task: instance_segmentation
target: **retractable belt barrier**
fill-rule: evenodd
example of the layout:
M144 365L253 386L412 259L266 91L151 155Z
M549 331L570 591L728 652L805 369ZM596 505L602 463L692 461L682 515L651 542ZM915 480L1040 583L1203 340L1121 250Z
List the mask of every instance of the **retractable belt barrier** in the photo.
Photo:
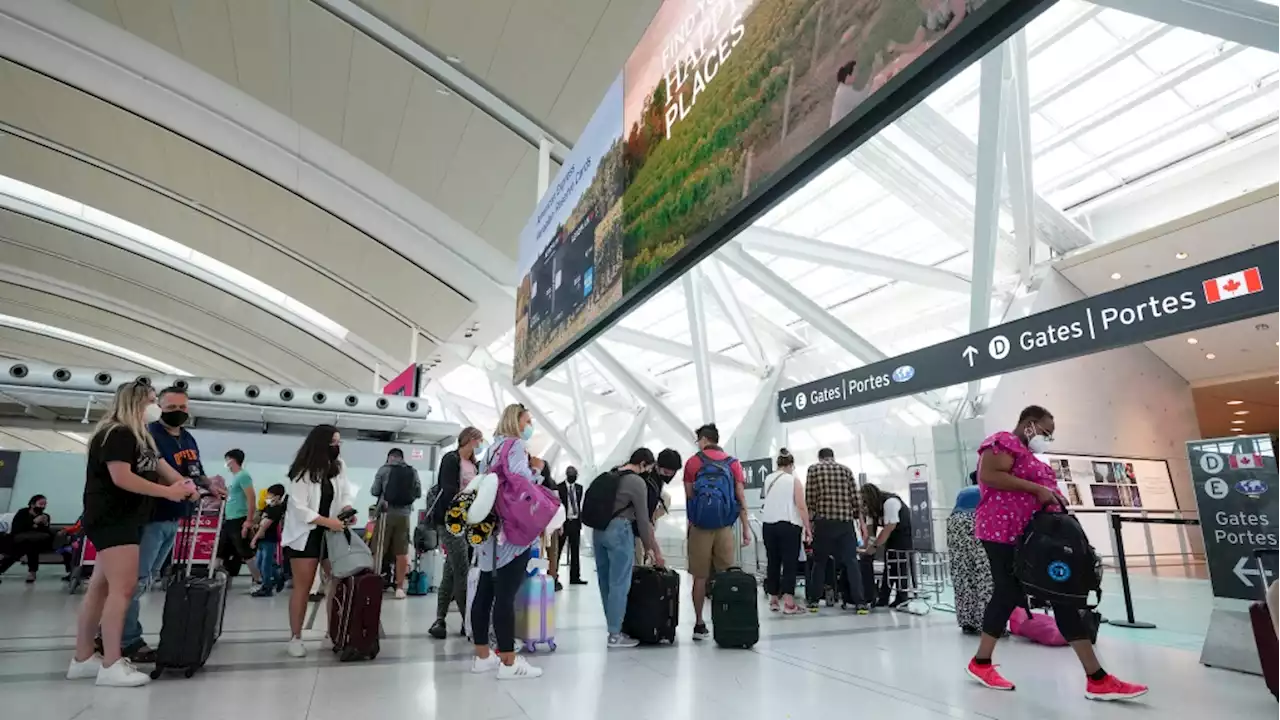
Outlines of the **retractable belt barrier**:
M1156 624L1136 620L1132 600L1121 524L1126 522L1144 524L1185 525L1200 525L1199 519L1169 518L1129 517L1111 513L1110 519L1119 569L1127 619L1108 619L1112 626L1140 629L1154 629Z

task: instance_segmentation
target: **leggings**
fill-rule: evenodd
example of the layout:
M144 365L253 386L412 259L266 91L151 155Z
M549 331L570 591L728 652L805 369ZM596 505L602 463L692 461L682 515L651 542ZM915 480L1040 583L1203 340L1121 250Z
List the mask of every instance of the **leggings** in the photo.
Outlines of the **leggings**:
M986 607L982 629L984 634L998 638L1004 633L1013 610L1026 604L1026 593L1014 574L1014 562L1016 547L1011 544L981 541L990 563L993 586L992 596ZM1071 642L1089 639L1090 633L1080 612L1076 608L1062 607L1053 607L1053 615L1058 628L1066 641Z
M769 596L794 595L795 591L798 560L801 548L802 530L800 526L787 522L773 522L762 525L763 539L767 555L767 569L765 581L765 591Z
M493 571L482 571L479 576L475 597L472 602L471 623L474 646L489 645L489 620L492 612L493 633L496 637L498 652L503 653L515 652L515 599L526 576L526 569L532 550L527 550L505 565Z

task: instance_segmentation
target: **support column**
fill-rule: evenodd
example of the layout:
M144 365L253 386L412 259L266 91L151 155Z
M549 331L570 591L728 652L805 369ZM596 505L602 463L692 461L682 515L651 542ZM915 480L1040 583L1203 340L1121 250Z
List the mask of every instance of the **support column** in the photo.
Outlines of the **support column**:
M664 402L651 392L638 380L615 358L606 350L598 344L592 344L583 351L598 363L600 367L621 385L624 389L649 410L670 433L669 440L673 442L675 447L688 449L693 441L693 432Z
M705 277L708 281L712 296L721 312L730 322L752 360L762 367L767 367L769 363L754 327L746 315L719 261L714 258L710 258L699 267L705 268Z
M580 447L585 456L581 461L586 467L595 465L593 440L583 395L577 359L570 359L566 365L576 419L575 426L579 437Z
M419 354L419 342L420 332L417 327L411 327L410 354L410 364L415 366L418 362Z
M692 268L682 278L688 322L693 350L695 371L703 423L715 423L715 414L712 381L707 343L707 331L702 292L702 278L699 268Z
M1006 45L1008 55L1003 74L1007 106L1004 113L1004 127L1003 150L1008 172L1010 207L1013 215L1016 255L1020 279L1024 284L1030 282L1037 248L1032 153L1030 138L1030 111L1026 39L1024 29L1011 37Z
M535 201L540 201L547 191L551 180L551 159L552 142L544 136L540 138L539 146L538 163L537 193Z

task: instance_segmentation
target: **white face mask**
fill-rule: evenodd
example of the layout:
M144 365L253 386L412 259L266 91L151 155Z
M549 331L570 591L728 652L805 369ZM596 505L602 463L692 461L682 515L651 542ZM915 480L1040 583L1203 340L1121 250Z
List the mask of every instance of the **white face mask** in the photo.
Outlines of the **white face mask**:
M145 422L150 423L159 421L161 419L162 409L157 405L153 403L146 406L144 413Z
M1048 452L1052 442L1052 438L1038 433L1038 428L1033 428L1034 434L1027 441L1028 447L1034 454L1042 454Z

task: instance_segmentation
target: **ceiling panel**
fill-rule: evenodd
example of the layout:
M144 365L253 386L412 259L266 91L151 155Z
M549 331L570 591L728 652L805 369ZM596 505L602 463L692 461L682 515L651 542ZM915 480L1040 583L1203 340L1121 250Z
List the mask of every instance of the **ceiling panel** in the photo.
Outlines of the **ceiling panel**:
M1276 433L1280 426L1277 410L1277 386L1280 382L1274 375L1259 378L1191 388L1202 436L1207 438L1228 436L1236 432L1247 434Z
M422 73L415 73L411 89L398 133L396 148L389 176L408 189L430 201L436 201L440 187L462 136L474 111L470 103L453 94L441 94L441 87L438 82Z
M489 239L500 250L514 257L517 253L519 234L527 223L534 208L537 193L538 151L529 147L508 180L479 230L480 234ZM553 162L552 175L557 171Z
M292 0L290 8L291 117L337 145L341 145L354 32L351 27L308 0Z
M57 431L11 427L0 427L0 448L8 449L82 453L85 449L85 444L74 438L63 435ZM87 436L92 430L93 425L85 425L83 434Z
M66 329L145 354L197 374L248 380L265 380L261 374L211 349L192 341L176 327L155 327L136 319L107 312L72 300L14 285L0 284L0 313Z
M178 57L182 57L183 53L172 10L169 4L147 0L115 0L124 28L138 36Z
M371 370L315 337L246 302L167 267L101 243L91 243L69 231L0 210L0 238L12 239L3 249L5 262L26 270L62 280L139 307L163 306L164 314L184 326L192 326L208 337L239 337L260 356L264 364L281 369L304 382L321 387L366 387Z
M472 230L478 230L529 147L526 143L487 115L478 112L473 114L449 164L444 183L437 196L441 204L455 220ZM532 195L524 206L526 214L533 212L534 200ZM511 247L504 251L515 257Z
M292 252L307 257L387 305L437 337L448 337L469 318L476 305L430 274L349 225L342 235L344 244L336 247L317 241L337 219L301 197L188 140L90 96L5 61L0 61L0 94L19 99L14 103L0 103L0 119L103 159L206 206L273 239ZM432 151L420 156L419 171L442 177L449 158ZM422 113L421 135L430 136L439 112ZM384 269L395 266L396 282L387 283ZM312 306L322 305L301 293L290 293ZM16 138L0 136L0 144L24 143ZM350 294L344 289L329 298L333 299ZM120 147L133 147L135 151L121 152ZM197 231L184 227L183 233Z
M412 66L367 36L361 34L356 36L352 50L350 78L348 85L346 115L343 129L342 146L385 174L390 170L411 87L414 72Z
M142 371L150 370L130 360L62 340L34 333L7 327L0 327L0 357L37 361L55 365L71 365L85 367Z
M102 19L115 25L123 27L123 22L118 9L114 0L71 0L74 4L92 13Z
M454 0L429 0L429 10L424 27L416 28L416 35L427 45L443 55L457 57L466 71L480 78L486 78L513 9L517 3L513 0L469 0L465 3ZM387 1L377 5L389 5Z
M239 81L232 33L230 12L225 0L175 0L171 7L173 17L184 58L229 84L236 85Z
M288 116L292 111L291 96L290 0L226 0L230 20L237 73L238 85L252 96Z
M1275 373L1277 368L1277 330L1280 326L1280 315L1272 314L1212 327L1147 343L1148 347L1172 368L1190 382L1198 382L1220 378ZM1194 345L1187 341L1193 338L1197 341ZM1276 396L1274 390L1270 396L1274 400Z

